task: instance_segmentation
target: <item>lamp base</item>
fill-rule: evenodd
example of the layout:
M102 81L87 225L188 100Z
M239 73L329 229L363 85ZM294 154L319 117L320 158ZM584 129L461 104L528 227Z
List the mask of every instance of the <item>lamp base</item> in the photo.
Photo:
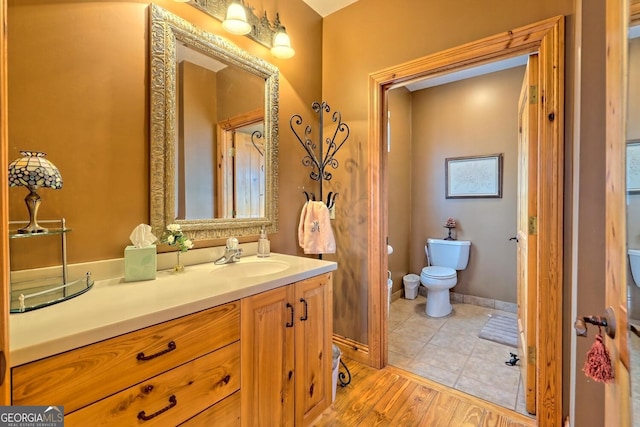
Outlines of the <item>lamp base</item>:
M36 192L36 188L30 188L30 192L24 199L28 209L29 213L29 224L26 226L16 231L20 234L39 233L44 233L48 231L48 229L40 226L37 222L37 214L41 200L39 195Z
M21 234L40 233L45 233L49 230L36 224L34 225L30 224L25 227L17 230L17 233Z

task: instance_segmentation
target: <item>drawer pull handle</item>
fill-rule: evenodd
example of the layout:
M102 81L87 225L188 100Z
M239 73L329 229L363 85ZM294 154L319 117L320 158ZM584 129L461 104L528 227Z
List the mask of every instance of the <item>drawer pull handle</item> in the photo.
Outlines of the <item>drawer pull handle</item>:
M294 325L294 306L289 303L287 303L286 306L291 312L291 321L286 323L286 325L285 325L287 328L295 326Z
M300 298L300 303L301 301L304 305L304 315L301 317L300 318L301 321L306 321L308 318L308 304L306 300L304 298Z
M167 348L157 353L147 356L145 356L144 352L141 352L137 354L137 360L144 361L150 360L157 357L167 353L176 349L177 347L174 341L170 341L167 346Z
M145 414L145 411L141 411L139 412L137 417L139 420L146 421L150 420L159 415L163 413L177 405L177 400L174 394L169 397L169 405L164 408L163 408L152 414L148 415Z

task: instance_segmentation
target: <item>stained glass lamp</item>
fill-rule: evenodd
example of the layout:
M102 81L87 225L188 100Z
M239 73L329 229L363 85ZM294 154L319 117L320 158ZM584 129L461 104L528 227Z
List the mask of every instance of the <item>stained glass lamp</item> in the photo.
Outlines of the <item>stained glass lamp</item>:
M47 188L58 189L62 188L63 182L60 173L55 165L45 159L46 153L31 151L20 151L22 157L11 162L9 166L9 187L24 186L29 188L30 192L24 199L29 212L29 224L23 228L19 229L17 233L39 233L46 232L47 229L38 225L37 220L37 215L41 200L40 196L36 192L38 188Z

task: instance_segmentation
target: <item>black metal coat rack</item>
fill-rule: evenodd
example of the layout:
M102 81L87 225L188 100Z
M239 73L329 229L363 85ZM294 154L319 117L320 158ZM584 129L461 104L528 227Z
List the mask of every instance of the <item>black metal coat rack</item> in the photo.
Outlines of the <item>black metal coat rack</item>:
M310 178L319 182L319 200L323 201L323 181L330 181L333 176L328 168L337 169L339 162L334 156L347 140L350 132L349 126L343 122L339 111L335 111L332 116L332 120L336 125L331 136L324 139L324 113L330 113L330 107L325 101L321 103L314 101L311 107L319 117L319 131L318 145L310 139L312 129L311 125L304 126L302 117L295 113L290 120L290 128L304 149L306 153L302 160L302 165L311 167ZM339 372L338 378L343 388L351 382L351 373L341 358L340 363L347 373ZM334 207L338 193L329 192L325 204L330 209ZM307 201L316 200L315 193L304 191Z
M335 111L332 116L332 120L336 125L331 136L324 139L324 113L330 113L330 107L325 101L321 103L314 101L311 107L319 117L319 136L317 144L310 139L312 128L310 124L304 127L302 117L297 114L293 115L290 120L290 126L294 134L306 152L302 160L303 165L311 167L310 178L319 182L319 200L323 200L323 181L330 181L333 175L328 168L337 169L339 162L334 156L347 140L350 132L348 125L342 121L340 111ZM338 193L329 192L325 203L330 210L333 206ZM304 192L308 200L316 200L315 193Z

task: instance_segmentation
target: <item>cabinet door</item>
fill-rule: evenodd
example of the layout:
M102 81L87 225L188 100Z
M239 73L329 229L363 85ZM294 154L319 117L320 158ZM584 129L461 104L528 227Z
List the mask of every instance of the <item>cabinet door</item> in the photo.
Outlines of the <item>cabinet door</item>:
M293 425L294 407L294 321L293 290L292 286L286 286L243 299L241 303L241 405L242 409L241 422L243 426L258 427L289 426Z
M306 426L330 406L332 397L332 337L333 333L332 318L332 274L324 274L299 282L295 283L296 320L295 331L296 393L295 409L297 426Z

